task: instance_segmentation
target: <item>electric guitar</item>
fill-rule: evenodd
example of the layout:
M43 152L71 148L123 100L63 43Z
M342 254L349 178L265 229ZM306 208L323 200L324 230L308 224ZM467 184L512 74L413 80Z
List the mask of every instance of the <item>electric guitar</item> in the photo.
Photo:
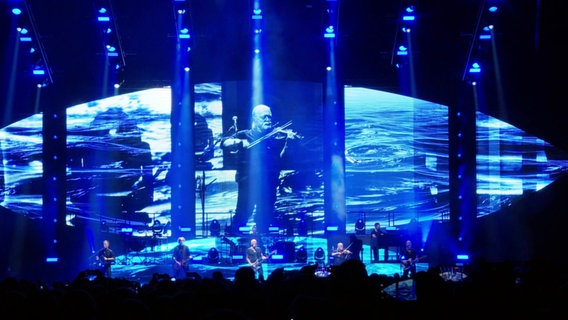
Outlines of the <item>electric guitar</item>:
M253 263L251 267L256 271L257 270L261 267L261 265L265 260L269 259L271 255L276 253L278 251L276 250L271 251L268 255L258 259L254 262Z
M407 259L401 260L401 263L403 267L404 271L408 270L414 267L418 261L419 261L425 258L427 256L423 256L413 259Z
M193 258L191 255L189 258L181 261L174 260L173 267L174 272L176 272L187 267L189 263L189 261L193 259Z

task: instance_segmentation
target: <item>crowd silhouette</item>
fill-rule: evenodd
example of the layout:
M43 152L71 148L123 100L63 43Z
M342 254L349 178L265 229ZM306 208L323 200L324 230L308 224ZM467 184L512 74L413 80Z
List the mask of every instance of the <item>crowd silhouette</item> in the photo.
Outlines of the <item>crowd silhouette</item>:
M403 280L398 275L368 274L364 264L358 260L348 260L340 266L334 267L326 278L314 275L318 265L307 265L297 270L276 269L264 280L256 279L253 270L247 266L237 269L233 280L226 279L220 271L214 271L209 275L194 274L181 280L173 280L170 275L155 273L150 281L144 284L120 278L107 278L98 270L84 270L73 279L46 284L41 281L8 277L0 281L0 304L3 310L10 310L24 320L40 314L50 317L69 316L84 319L169 319L182 316L192 319L336 319L347 317L354 319L397 319L414 316L423 317L432 315L443 318L455 318L466 313L471 316L486 316L490 313L505 312L510 316L545 316L555 314L560 311L568 297L566 278L542 278L547 265L536 263L520 266L510 263L490 263L480 260L468 267L468 276L460 281L449 281L440 276L439 269L432 267L425 271L417 272L414 278ZM402 299L385 291L386 287L398 286L398 281L411 281L415 291L415 299Z

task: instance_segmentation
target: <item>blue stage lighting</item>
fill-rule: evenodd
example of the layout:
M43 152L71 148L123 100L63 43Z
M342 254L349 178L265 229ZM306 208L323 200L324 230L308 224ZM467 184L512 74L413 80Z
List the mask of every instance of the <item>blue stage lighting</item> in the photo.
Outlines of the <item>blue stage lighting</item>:
M117 48L111 45L106 45L107 52L107 56L111 57L115 57L118 56Z
M456 260L461 261L468 261L470 257L469 258L469 254L457 254L456 256Z
M481 71L481 67L479 63L476 62L472 64L469 70L470 73L480 73Z
M47 257L46 260L47 263L54 263L58 262L58 257Z
M408 6L407 8L406 6L405 12L402 17L402 20L405 21L413 21L415 20L415 16L414 13L415 9L414 6Z
M284 255L280 254L273 254L270 258L274 261L272 262L277 262L275 261L282 262L284 259Z
M14 15L20 15L22 12L22 10L18 8L14 8L11 10Z
M334 30L335 30L333 26L328 26L325 30L324 38L335 38L335 34Z
M33 75L45 75L45 70L41 68L37 68L32 71Z
M250 232L251 228L248 226L241 226L237 229L241 232L246 233Z
M179 32L178 38L179 37L181 39L190 39L189 29L187 28L182 28Z
M407 48L403 45L402 45L398 47L397 54L399 56L403 56L408 55L408 48Z
M262 12L262 10L260 9L254 9L253 12L252 19L255 20L259 20L263 19Z
M108 11L105 7L101 7L98 11L98 13L97 20L101 22L106 22L110 21L110 16L108 15Z
M339 227L337 226L327 226L326 229L326 231L330 231L334 232L339 230Z
M133 232L133 228L131 227L122 227L120 231L122 233L131 233Z

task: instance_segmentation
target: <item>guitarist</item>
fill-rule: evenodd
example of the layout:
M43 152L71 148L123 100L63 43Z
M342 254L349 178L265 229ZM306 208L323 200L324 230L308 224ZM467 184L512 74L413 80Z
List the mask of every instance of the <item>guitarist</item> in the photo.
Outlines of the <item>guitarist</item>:
M251 246L246 250L246 259L252 269L254 270L257 277L259 281L264 281L264 276L262 262L269 258L263 254L261 248L257 244L257 240L253 238L250 242Z
M189 262L192 258L190 251L188 246L184 244L186 238L182 237L178 237L178 244L173 250L173 273L174 271L173 277L176 279L181 279L186 277L189 270Z
M112 266L115 262L115 256L113 251L110 247L110 241L105 239L103 242L103 248L98 251L96 255L96 259L100 264L100 268L103 275L108 278L112 278Z
M405 247L402 253L402 257L401 262L403 268L403 272L402 279L406 279L414 277L416 270L416 263L418 259L416 250L412 246L411 240L406 240Z

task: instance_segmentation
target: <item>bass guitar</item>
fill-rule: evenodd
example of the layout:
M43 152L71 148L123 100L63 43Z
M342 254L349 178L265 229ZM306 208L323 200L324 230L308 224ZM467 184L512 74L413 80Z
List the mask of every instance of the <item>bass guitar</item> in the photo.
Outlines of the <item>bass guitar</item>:
M251 266L255 271L258 270L263 262L271 257L271 255L275 254L278 251L276 250L271 251L268 255L258 259L254 262L253 263Z

